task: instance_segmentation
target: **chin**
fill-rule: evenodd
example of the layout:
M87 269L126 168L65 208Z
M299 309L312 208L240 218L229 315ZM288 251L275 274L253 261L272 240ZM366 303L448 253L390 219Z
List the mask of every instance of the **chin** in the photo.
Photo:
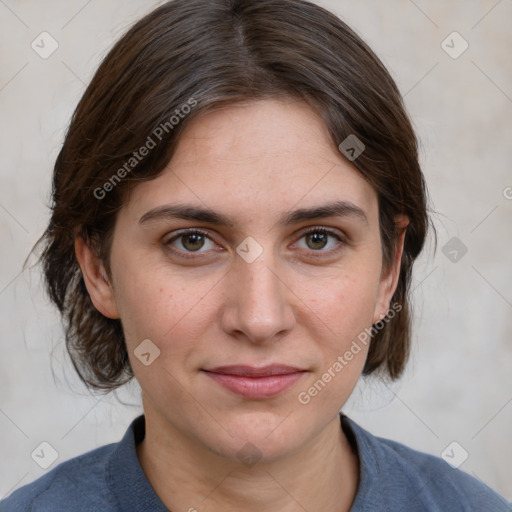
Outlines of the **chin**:
M299 414L289 414L289 409L284 413L276 409L276 412L268 411L239 413L224 417L222 425L215 429L218 433L215 440L210 438L206 443L218 455L238 461L255 460L270 462L283 458L294 452L307 442L314 434L315 427L304 422L305 418L299 418Z

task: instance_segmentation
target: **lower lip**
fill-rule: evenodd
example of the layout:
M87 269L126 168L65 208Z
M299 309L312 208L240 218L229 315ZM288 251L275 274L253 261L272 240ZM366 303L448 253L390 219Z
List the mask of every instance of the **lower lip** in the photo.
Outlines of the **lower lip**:
M208 376L221 385L232 392L245 397L255 399L261 399L273 397L283 392L297 382L305 372L298 372L282 375L275 375L263 377L250 377L216 373L205 371Z

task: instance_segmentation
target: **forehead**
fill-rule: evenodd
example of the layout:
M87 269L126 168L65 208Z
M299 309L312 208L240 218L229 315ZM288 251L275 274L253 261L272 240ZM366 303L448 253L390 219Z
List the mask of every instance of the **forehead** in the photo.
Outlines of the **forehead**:
M134 214L171 202L200 204L236 217L244 217L247 221L266 212L278 213L300 207L304 208L342 200L353 203L365 211L370 220L377 212L377 198L374 190L351 163L342 156L333 142L322 119L306 102L294 99L270 99L228 106L208 112L192 120L181 136L171 161L163 172L155 179L136 186L131 195L129 207Z

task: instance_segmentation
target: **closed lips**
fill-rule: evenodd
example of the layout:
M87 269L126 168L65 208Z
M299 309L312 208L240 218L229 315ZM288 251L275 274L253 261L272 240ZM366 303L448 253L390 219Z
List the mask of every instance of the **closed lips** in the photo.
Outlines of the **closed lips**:
M209 370L203 370L206 375L226 390L233 394L252 400L262 400L271 398L277 396L294 385L302 376L307 371L305 370L287 365L274 364L263 367L257 367L245 365L235 365L216 367Z
M259 368L245 365L233 365L231 366L226 366L216 367L209 370L203 370L208 372L234 376L258 378L280 375L286 375L306 371L299 368L286 365L271 365Z

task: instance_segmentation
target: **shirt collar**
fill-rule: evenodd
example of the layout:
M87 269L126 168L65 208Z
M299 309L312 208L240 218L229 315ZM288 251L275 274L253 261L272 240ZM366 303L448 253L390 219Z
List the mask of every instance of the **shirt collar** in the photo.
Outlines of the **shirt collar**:
M142 442L145 436L145 418L143 414L133 420L120 442L110 456L107 465L107 482L120 510L150 510L154 512L169 512L158 496L147 478L137 457L136 446ZM359 510L359 505L363 502L369 488L372 477L368 472L368 468L373 468L370 452L365 445L365 437L362 433L360 427L344 414L340 412L340 426L344 431L354 451L358 454L360 471L358 489L352 510Z
M145 436L145 418L143 414L132 421L124 436L110 457L107 463L107 482L116 501L119 510L130 510L160 512L169 512L152 487L147 478L137 457L136 446L141 443Z

